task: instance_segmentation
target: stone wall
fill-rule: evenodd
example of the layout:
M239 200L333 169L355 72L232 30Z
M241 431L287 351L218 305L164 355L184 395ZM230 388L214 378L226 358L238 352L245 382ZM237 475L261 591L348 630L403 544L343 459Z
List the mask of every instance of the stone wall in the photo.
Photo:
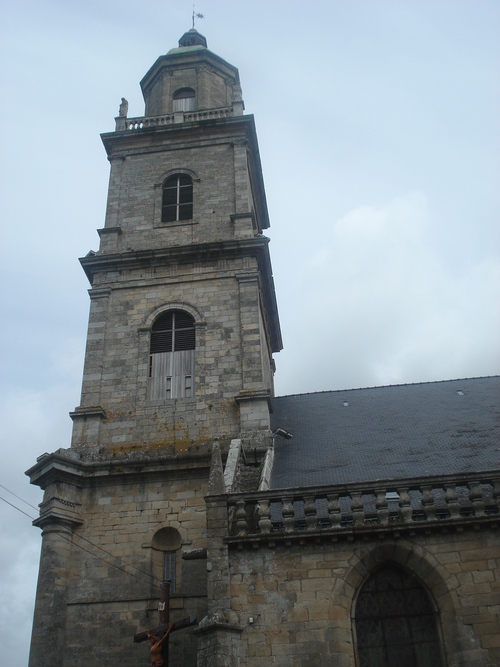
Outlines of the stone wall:
M228 105L241 94L239 87L239 77L237 69L208 50L200 49L191 54L185 49L174 50L174 54L160 57L146 75L141 83L146 104L146 116L172 113L172 102L174 93L181 88L190 87L196 91L196 109L212 109Z
M390 562L397 564L417 575L437 605L447 667L493 667L500 664L500 538L495 530L470 531L418 536L401 539L366 539L361 542L307 543L271 548L262 546L257 550L230 550L230 559L232 609L237 612L244 630L241 636L243 658L242 663L248 666L276 665L317 667L333 664L343 667L354 667L356 663L351 617L357 593L369 574L380 564Z
M98 405L104 412L98 431L89 431L88 417L79 421L77 412L72 445L104 445L114 450L121 450L136 446L152 449L174 447L177 452L214 438L229 440L239 435L240 417L234 398L241 391L271 391L270 354L266 334L259 319L260 299L256 261L250 258L242 258L233 262L230 269L221 261L158 268L150 278L137 272L135 277L122 275L105 295L100 291L92 298L81 407L88 408ZM150 329L156 315L167 308L181 308L194 315L196 326L194 397L181 400L152 401L147 398ZM269 413L267 409L256 421L259 428L269 428ZM243 282L237 277L241 273L246 277Z
M163 571L163 552L154 537L160 529L169 528L178 532L181 541L176 552L176 589L170 598L171 620L176 621L192 615L200 620L207 612L206 558L203 554L207 544L205 499L209 462L200 458L184 466L178 461L127 460L123 456L121 461L74 461L71 472L69 458L65 478L72 474L73 481L65 490L59 485L47 485L41 519L44 529L41 576L36 601L35 629L32 642L31 667L80 667L91 665L134 667L150 665L149 643L133 644L133 635L159 624L158 603ZM190 628L172 634L171 647L172 664L196 665L197 639ZM63 531L61 520L50 516L49 510L57 503L63 507L67 502L57 496L74 497L72 529L68 514ZM184 559L183 554L195 551L202 557Z
M247 125L233 127L193 128L181 132L175 127L164 131L164 135L159 137L138 133L123 137L121 143L113 146L105 230L121 229L120 234L110 241L107 234L101 235L101 252L117 252L218 241L233 238L235 234L235 225L230 215L248 213L255 209L249 184L247 152ZM162 189L164 180L170 175L178 172L190 174L193 180L193 220L161 223ZM251 223L246 234L253 234Z

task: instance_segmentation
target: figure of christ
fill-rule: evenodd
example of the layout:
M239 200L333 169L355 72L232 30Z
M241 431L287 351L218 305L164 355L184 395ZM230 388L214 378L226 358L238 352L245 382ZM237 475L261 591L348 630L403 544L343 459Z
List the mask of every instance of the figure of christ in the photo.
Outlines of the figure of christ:
M164 663L162 655L162 650L164 642L167 640L170 633L173 627L174 623L170 623L169 627L165 633L161 638L147 631L147 636L151 644L152 667L163 667Z

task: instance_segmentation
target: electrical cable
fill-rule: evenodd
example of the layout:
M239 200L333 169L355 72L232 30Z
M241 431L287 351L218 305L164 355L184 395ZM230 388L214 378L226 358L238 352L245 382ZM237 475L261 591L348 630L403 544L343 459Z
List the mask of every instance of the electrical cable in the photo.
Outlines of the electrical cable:
M2 484L0 484L1 489L2 488L12 495L37 511L38 511L39 508L26 501L21 497L11 491L6 487Z
M105 549L89 540L81 535L77 533L73 532L72 535L86 542L92 546L102 551L112 558L118 558L118 557ZM148 573L141 570L135 566L130 564L126 564L131 567L141 574L145 576L149 577L154 581L160 584L163 583L157 579L152 575ZM102 562L107 562L102 558L98 556L94 556L104 561ZM112 564L116 568L121 569L119 566ZM61 531L55 531L59 534L63 534ZM76 544L86 552L87 550L80 546ZM136 576L131 573L127 573L132 576Z
M29 518L33 520L35 520L34 517L33 517L22 510L4 498L0 496L0 500L4 501L6 503L20 512Z
M71 544L79 548L89 554L107 564L121 571L142 581L144 581L135 574L124 569L120 566L106 560L97 554L93 553L81 545L77 543L64 532L55 530L55 532ZM84 537L74 532L71 533L72 537L77 537L86 542L97 549L99 549L112 558L118 558L118 557ZM131 564L126 564L127 566L132 568L144 576L149 578L158 585L162 583L161 581L149 573L143 571ZM4 498L0 496L0 499L32 520L36 520L35 518ZM0 485L3 488L13 495L32 507L34 507L2 485Z
M131 572L129 572L117 564L110 562L92 552L81 545L74 542L68 534L62 531L56 531L55 532L69 543L79 548L85 552L100 560L108 565L117 569L143 582L143 579ZM151 578L152 580L160 585L162 583L152 575L144 572L132 565L127 564L127 566L132 567L142 574ZM83 537L83 539L94 547L101 548L84 538ZM118 558L112 554L110 554L112 558ZM72 535L76 535L74 532Z

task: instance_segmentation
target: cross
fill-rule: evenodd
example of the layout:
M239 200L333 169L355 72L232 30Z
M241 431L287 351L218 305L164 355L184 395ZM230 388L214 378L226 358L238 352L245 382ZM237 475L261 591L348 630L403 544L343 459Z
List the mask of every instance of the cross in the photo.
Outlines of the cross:
M188 627L197 623L196 616L190 616L176 622L170 622L169 618L170 586L170 580L166 580L160 586L160 590L159 617L160 625L140 633L134 635L134 642L141 642L149 639L151 645L152 667L168 667L169 663L169 637L172 632Z

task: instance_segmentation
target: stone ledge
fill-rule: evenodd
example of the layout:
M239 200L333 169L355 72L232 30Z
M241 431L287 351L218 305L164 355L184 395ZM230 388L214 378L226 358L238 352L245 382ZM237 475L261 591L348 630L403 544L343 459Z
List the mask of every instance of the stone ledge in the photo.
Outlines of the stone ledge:
M239 394L235 396L235 404L239 405L245 402L255 401L260 400L264 400L267 402L270 412L272 412L272 400L271 393L267 391L263 391L247 392L242 391Z
M55 481L63 481L80 486L84 485L86 480L92 480L102 483L108 483L111 478L115 484L120 477L129 481L146 476L159 475L163 477L171 475L177 475L184 470L189 470L193 474L199 471L208 471L210 464L210 455L209 451L197 454L181 456L177 455L168 456L141 450L118 454L113 458L109 458L109 452L104 452L69 449L42 455L34 466L27 470L25 474L30 477L30 482L43 488Z
M106 414L104 410L101 406L91 406L87 407L76 407L75 410L69 413L70 416L73 421L76 419L81 418L85 419L89 417L97 417L102 419L106 419Z
M217 613L210 617L204 617L200 622L198 626L193 632L198 635L206 633L218 631L242 633L245 628L233 622L225 621L222 614Z
M196 260L212 260L222 258L251 255L258 255L268 249L269 237L259 236L246 239L224 241L193 244L152 249L111 253L107 254L101 253L89 254L79 260L91 283L95 273L102 271L132 269L144 266L164 265L171 262L176 264Z
M439 520L435 522L424 522L409 525L405 524L384 527L380 526L365 526L354 528L329 529L314 531L302 531L294 533L273 532L261 535L227 537L225 541L231 548L254 550L262 546L272 548L284 545L288 547L294 544L302 545L309 543L339 542L344 541L352 542L358 540L364 541L370 538L389 539L396 539L415 535L422 532L429 534L461 533L467 528L476 531L482 529L497 529L500 521L498 514L490 517L475 518L459 521Z
M120 226L116 226L116 227L101 228L97 229L97 234L98 232L99 237L110 234L114 233L118 234L118 235L122 233L122 230Z

